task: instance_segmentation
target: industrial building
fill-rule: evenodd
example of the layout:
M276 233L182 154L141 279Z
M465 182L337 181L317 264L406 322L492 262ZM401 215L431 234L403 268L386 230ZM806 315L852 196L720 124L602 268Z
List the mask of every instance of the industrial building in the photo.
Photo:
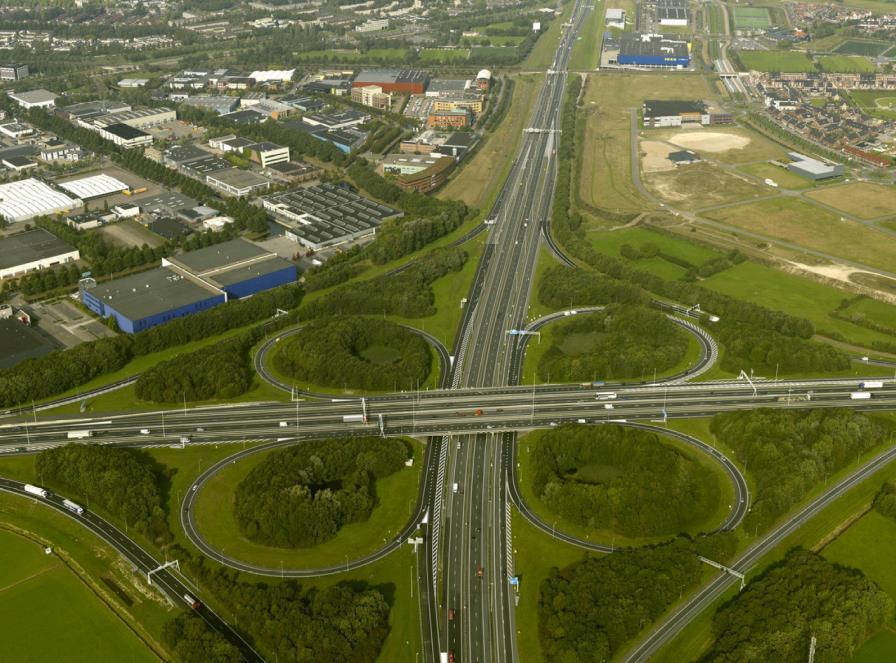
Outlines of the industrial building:
M252 194L254 192L266 190L271 184L270 180L253 172L236 168L229 168L224 170L220 170L207 174L205 178L207 184L228 194L240 197Z
M352 89L351 96L352 101L363 105L381 110L391 110L392 96L384 92L381 86L375 85L365 85L367 86L356 87Z
M307 114L303 117L303 121L307 124L322 130L334 130L351 128L370 121L371 115L352 109L346 109L337 112L317 113L311 113Z
M293 264L243 239L236 239L162 260L162 267L80 290L82 302L91 310L103 318L114 317L124 332L135 333L180 317L203 311L235 298L244 297L295 281L296 269Z
M472 114L477 115L483 111L483 99L482 95L473 93L455 93L441 95L433 100L432 111L447 111L463 109L469 110Z
M476 85L479 90L484 91L488 91L491 85L492 75L490 71L486 69L483 69L478 72L476 79Z
M469 90L473 87L473 81L468 79L432 79L427 87L425 96L430 97L438 97L444 95L449 95L459 93L463 93Z
M615 64L643 68L669 68L676 69L687 68L690 63L690 43L683 39L677 39L655 34L623 33L619 38L619 48Z
M31 326L28 314L21 310L14 312L10 305L0 305L0 369L13 367L26 359L39 357L55 350L55 341L43 334L37 329Z
M435 111L431 112L427 117L427 126L430 128L444 128L463 129L472 126L472 113L466 108L453 110Z
M154 108L132 109L101 116L92 120L93 126L99 128L119 123L139 129L146 129L176 120L176 112L172 109L166 107Z
M411 94L424 94L429 80L429 74L421 70L404 69L406 70L370 70L360 72L351 83L352 88L370 85L380 86L385 93Z
M129 186L125 183L115 178L105 174L101 174L57 183L61 187L77 198L85 201L129 190Z
M427 169L436 164L442 157L441 153L436 152L432 153L416 155L412 154L401 153L389 154L384 157L381 163L382 173L397 175L414 174Z
M78 126L86 128L95 129L91 122L97 118L116 113L120 113L131 110L132 106L127 104L108 99L76 103L66 106L56 111L58 115L62 116Z
M688 0L656 0L652 3L655 7L655 20L662 26L668 26L683 27L688 25L689 19L689 15Z
M153 140L151 135L139 129L120 123L115 123L98 129L98 132L101 137L125 149L131 149L148 146L152 145Z
M61 240L51 233L41 228L37 228L20 233L11 235L0 239L0 279L23 275L29 272L75 261L80 258L79 251Z
M8 64L0 65L0 80L5 81L14 81L21 80L29 76L28 64L14 63Z
M7 92L9 98L16 102L21 107L26 109L37 108L53 108L55 105L55 101L59 96L49 91L41 89L23 92Z
M791 152L787 154L793 161L787 164L788 170L807 179L815 181L841 176L845 173L843 164L835 164L824 162L795 152Z
M264 207L278 223L286 228L285 236L309 248L316 250L324 247L351 241L374 234L378 225L387 219L402 215L399 211L366 198L336 185L328 183L292 191L262 197Z
M607 28L616 28L621 30L625 30L625 24L626 14L625 10L618 8L607 8L605 14L605 24Z
M397 186L406 192L413 191L424 193L434 190L444 183L454 168L456 163L455 159L450 156L441 156L427 168L411 173L401 174L396 179Z
M37 179L29 178L0 185L0 216L11 222L25 221L38 216L60 214L81 208L83 204L81 200L71 198L62 192Z
M646 100L642 106L643 124L645 128L677 127L687 123L691 123L703 125L713 125L730 124L734 122L732 114L713 108L708 108L703 101L683 100Z
M207 110L222 115L234 111L239 106L239 97L210 95L198 95L186 98L181 102L185 105Z

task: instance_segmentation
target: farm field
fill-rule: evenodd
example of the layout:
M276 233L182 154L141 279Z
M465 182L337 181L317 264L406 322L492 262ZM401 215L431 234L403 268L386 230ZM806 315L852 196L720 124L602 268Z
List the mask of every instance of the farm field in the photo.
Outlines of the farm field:
M875 65L869 60L863 57L843 55L826 55L818 57L818 63L822 70L826 72L837 73L872 73L876 71Z
M861 40L855 39L849 39L832 50L836 53L847 55L854 55L874 57L880 55L890 47L889 43L885 42Z
M834 207L846 213L865 219L869 219L896 214L896 187L880 185L863 182L854 182L818 190L805 194L810 198Z
M739 30L755 28L763 28L768 27L771 23L769 13L766 8L758 7L742 7L738 6L734 8L734 18L735 28Z
M622 74L610 76L592 76L588 78L580 115L585 127L578 158L580 162L578 169L580 198L585 205L613 211L639 211L649 205L640 195L631 180L630 111L639 108L645 99L711 98L717 96L702 76L682 74L653 74L649 76L634 74ZM652 138L653 132L643 131L644 138Z
M771 179L781 187L787 189L803 189L813 187L814 183L783 168L767 163L754 163L741 166L739 169L744 172L759 178L766 179Z
M805 53L794 51L766 51L740 50L736 53L746 69L767 72L783 72L794 73L815 71L814 63Z
M699 163L678 167L672 170L647 175L643 177L645 184L658 196L674 207L691 210L753 198L768 194L775 190L707 163Z
M738 164L762 160L783 159L787 151L781 146L771 141L754 131L740 127L701 127L695 126L649 131L645 131L644 136L657 140L665 140L681 147L693 150L705 157L725 163Z
M434 63L449 63L466 62L470 54L470 49L448 49L426 48L421 51L420 56L421 62Z
M857 222L840 219L836 214L796 199L780 197L772 199L709 211L703 215L710 219L804 247L857 263L892 271L896 263L896 247L889 236Z
M44 661L63 660L74 663L100 661L154 662L160 660L54 555L46 556L38 545L11 532L0 531L0 548L3 552L3 564L0 570L0 617L3 624L3 659L9 661Z

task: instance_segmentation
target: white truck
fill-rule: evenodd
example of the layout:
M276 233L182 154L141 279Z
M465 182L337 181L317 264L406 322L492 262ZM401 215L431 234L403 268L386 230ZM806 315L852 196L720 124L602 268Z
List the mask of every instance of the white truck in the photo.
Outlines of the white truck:
M72 431L67 431L67 439L82 439L91 438L93 435L93 431L89 430L76 430Z
M614 392L596 392L596 396L597 400L613 400L617 398L617 394Z
M864 381L859 384L860 389L878 389L883 388L884 385L882 381Z
M83 515L84 511L84 508L74 502L67 499L63 499L63 506L70 511L79 515Z
M183 597L184 601L193 609L196 610L201 607L201 603L197 599L193 597L189 594L184 594Z
M24 484L24 491L30 494L46 499L49 494L47 490L41 487L29 484Z
M354 415L343 415L343 423L367 423L366 417L362 414L356 414Z
M850 392L850 400L866 400L871 399L872 395L870 392Z

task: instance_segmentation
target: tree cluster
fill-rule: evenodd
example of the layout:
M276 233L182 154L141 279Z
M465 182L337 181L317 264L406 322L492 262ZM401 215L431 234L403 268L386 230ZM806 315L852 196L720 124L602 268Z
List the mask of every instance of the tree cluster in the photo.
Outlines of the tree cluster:
M887 481L883 484L880 490L875 497L873 504L873 508L883 515L896 521L896 483Z
M350 387L365 390L378 390L411 389L426 380L432 369L432 357L428 344L422 337L399 325L383 320L349 316L328 316L312 321L299 333L280 343L273 360L275 367L284 374L304 382L331 387ZM392 355L382 360L370 357L370 352Z
M540 379L557 382L565 382L587 380L633 378L670 369L682 361L688 349L688 335L661 313L644 307L610 305L606 309L557 322L552 332L553 343L538 361L538 372Z
M243 659L241 652L222 635L207 624L203 619L192 613L183 612L164 624L162 638L177 663L241 663Z
M248 354L250 349L262 337L262 329L256 329L189 353L183 354L157 364L141 374L135 385L135 395L142 400L163 403L179 402L182 398L188 401L198 401L233 398L248 391L252 384L254 373Z
M710 470L673 447L662 443L661 438L652 432L617 426L585 426L567 425L543 433L534 445L532 488L551 511L572 522L593 529L609 529L629 537L640 537L675 534L706 520L718 506L720 495L718 483Z
M713 617L712 628L715 639L711 647L700 659L701 663L732 663L744 661L760 661L801 662L807 659L811 639L815 637L820 661L848 661L863 642L892 616L893 603L889 596L858 570L837 565L810 551L797 548L789 552L785 559L748 584L745 589L717 611Z
M643 301L643 295L637 287L581 269L573 269L558 264L549 268L541 277L538 284L538 298L540 303L553 309L570 308L576 306L592 306L599 305L637 303Z
M82 502L100 506L108 512L148 536L169 538L170 534L167 526L162 487L165 479L156 463L144 452L136 449L88 444L70 444L40 452L34 467L41 480L64 490L66 495Z
M845 370L851 365L849 356L830 345L808 341L802 338L786 335L776 331L759 328L749 324L722 319L713 330L724 348L719 367L729 372L738 373L742 370L753 370L767 372L775 371L779 374Z
M271 454L251 471L238 485L235 492L234 513L240 530L250 540L266 545L287 548L315 546L334 537L343 525L368 519L377 501L375 481L401 469L409 453L406 442L395 438L363 437L309 441Z
M559 570L555 568L541 584L538 605L538 628L544 659L549 663L565 663L573 661L608 661L646 625L656 620L682 593L700 580L702 569L693 543L683 537L665 544L618 551L614 554L600 557L590 557Z
M751 508L745 520L746 531L764 531L818 484L875 446L884 442L890 433L890 426L882 420L846 409L791 410L758 409L716 415L711 422L711 430L716 437L735 450L737 456L750 471L756 482Z

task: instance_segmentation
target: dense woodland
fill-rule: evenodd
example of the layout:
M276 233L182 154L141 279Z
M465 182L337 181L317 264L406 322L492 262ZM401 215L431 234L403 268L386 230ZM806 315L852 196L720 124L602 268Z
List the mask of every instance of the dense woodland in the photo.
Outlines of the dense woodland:
M161 467L145 452L135 449L87 444L70 444L42 451L37 457L35 470L40 479L63 490L65 495L87 506L98 505L127 525L151 537L171 538L167 527L162 486L165 480Z
M896 520L896 483L888 481L884 483L875 498L873 504L875 510L891 519Z
M634 378L651 375L655 370L660 373L674 367L684 359L689 345L688 335L659 311L641 307L612 305L601 311L597 311L557 322L551 331L553 343L540 358L537 371L540 379L553 382Z
M681 538L666 544L619 551L611 555L590 557L559 570L554 568L541 585L538 606L539 635L544 659L549 663L570 663L580 661L607 661L644 627L657 619L680 596L700 580L702 569L691 541Z
M585 270L569 268L561 265L556 265L547 269L538 281L538 298L540 303L553 309L568 309L577 306L592 306L612 304L628 304L642 302L646 299L640 289L635 286Z
M409 456L408 443L396 438L360 437L309 441L287 449L271 453L238 484L235 494L234 513L241 531L250 540L266 545L286 548L309 547L333 538L344 524L366 520L377 503L375 484L376 480L399 471Z
M818 661L849 661L856 650L870 635L892 617L893 603L888 595L856 569L841 567L810 551L795 549L782 561L748 584L746 588L718 610L713 618L712 629L715 639L710 649L700 659L701 663L739 663L743 661L773 661L783 663L802 663L807 660L812 636L817 639L816 649Z
M241 652L222 635L211 627L200 617L192 613L184 612L165 623L161 637L177 663L241 663L243 659Z
M875 446L884 442L891 433L891 426L880 419L846 409L789 410L759 409L715 415L711 424L711 431L720 441L734 449L738 458L755 479L751 508L743 523L747 532L764 531L816 486Z
M183 317L134 335L124 335L83 343L67 350L56 351L42 357L26 360L10 368L0 370L0 406L12 406L53 396L83 384L94 378L120 369L133 358L210 337L232 329L273 317L279 309L289 310L296 307L302 299L302 290L296 286L284 286L268 291L259 293L248 299L233 301L194 315ZM285 316L276 324L286 324L290 317Z
M609 529L629 537L668 535L684 531L706 520L717 507L720 499L720 488L714 474L693 458L665 443L653 432L617 426L589 426L568 425L537 434L532 455L533 491L553 512L571 522L593 529Z
M301 332L281 342L273 359L274 366L282 373L297 380L327 387L350 387L359 389L380 391L410 389L425 382L432 369L432 357L428 343L420 336L397 324L380 319L350 316L329 316L309 322Z

